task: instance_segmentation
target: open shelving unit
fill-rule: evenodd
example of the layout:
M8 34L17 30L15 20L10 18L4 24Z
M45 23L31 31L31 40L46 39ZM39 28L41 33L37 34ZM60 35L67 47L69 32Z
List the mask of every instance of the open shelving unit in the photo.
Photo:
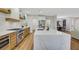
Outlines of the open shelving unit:
M1 13L10 14L11 12L10 8L0 8L0 11Z

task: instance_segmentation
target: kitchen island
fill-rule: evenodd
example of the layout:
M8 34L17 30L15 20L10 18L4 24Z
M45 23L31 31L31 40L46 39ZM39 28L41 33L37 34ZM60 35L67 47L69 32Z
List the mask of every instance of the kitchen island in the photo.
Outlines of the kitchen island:
M39 31L37 30L34 35L34 50L70 50L71 46L71 35L61 32L55 30L49 31L43 30L45 31Z

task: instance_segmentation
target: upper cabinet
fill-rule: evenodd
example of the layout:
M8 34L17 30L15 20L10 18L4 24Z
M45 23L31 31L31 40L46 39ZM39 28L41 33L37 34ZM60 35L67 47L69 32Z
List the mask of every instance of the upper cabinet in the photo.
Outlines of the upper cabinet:
M0 12L7 14L10 14L11 12L10 8L0 8Z

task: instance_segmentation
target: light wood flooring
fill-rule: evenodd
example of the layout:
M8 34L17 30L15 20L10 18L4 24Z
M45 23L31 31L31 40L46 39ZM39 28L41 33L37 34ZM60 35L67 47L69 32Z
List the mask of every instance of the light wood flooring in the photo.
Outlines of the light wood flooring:
M76 38L71 37L71 50L79 50L79 39L74 39ZM66 32L68 31L64 32L71 35L71 32Z
M71 50L79 50L79 40L74 38L72 38L71 41Z

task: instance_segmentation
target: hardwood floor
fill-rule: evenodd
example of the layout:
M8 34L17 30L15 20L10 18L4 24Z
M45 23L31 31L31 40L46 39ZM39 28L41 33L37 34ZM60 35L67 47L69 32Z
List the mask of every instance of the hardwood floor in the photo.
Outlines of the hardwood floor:
M79 39L71 38L71 50L79 50ZM66 31L65 33L72 35L71 34L71 33Z
M79 50L79 40L74 38L72 38L71 41L71 50Z

